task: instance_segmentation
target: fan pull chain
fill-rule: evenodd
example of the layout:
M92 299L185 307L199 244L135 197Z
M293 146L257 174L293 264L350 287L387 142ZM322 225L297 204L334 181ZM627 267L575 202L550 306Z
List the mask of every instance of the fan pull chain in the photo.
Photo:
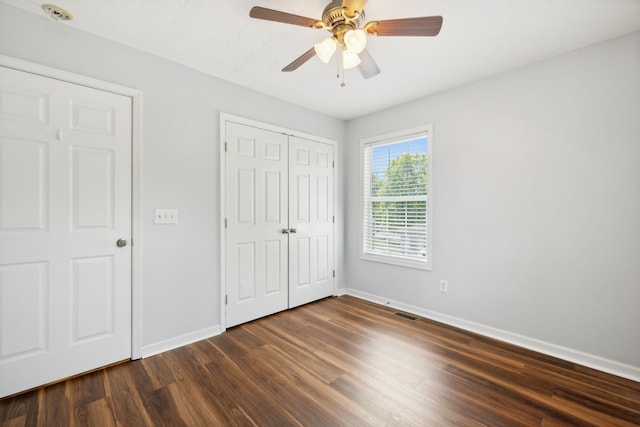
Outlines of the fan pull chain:
M338 63L338 71L337 78L341 78L342 82L341 80L340 86L342 87L346 87L345 78L344 65L344 61L342 53L342 45L339 45Z

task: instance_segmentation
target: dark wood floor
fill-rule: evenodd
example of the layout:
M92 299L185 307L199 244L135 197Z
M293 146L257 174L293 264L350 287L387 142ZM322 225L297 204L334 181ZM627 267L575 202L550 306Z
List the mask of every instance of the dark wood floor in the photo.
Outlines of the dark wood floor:
M422 319L412 321L395 315L393 310L347 296L327 299L234 328L219 336L139 361L128 362L8 399L0 400L0 426L145 426L216 426L239 425L278 426L357 426L364 425L430 426L475 425L498 426L548 426L571 425L618 426L640 425L640 384Z

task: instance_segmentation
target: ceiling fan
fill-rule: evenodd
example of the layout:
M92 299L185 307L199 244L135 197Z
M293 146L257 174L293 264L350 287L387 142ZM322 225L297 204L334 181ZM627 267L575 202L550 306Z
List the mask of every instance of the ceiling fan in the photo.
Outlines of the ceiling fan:
M265 20L285 23L318 29L329 30L331 36L313 47L282 69L283 72L294 71L316 55L327 64L338 47L342 50L338 60L340 69L347 69L357 67L365 79L373 77L380 73L380 69L365 47L367 36L436 36L440 31L443 20L442 16L417 17L413 18L373 21L362 24L365 18L364 8L368 0L332 0L330 4L324 9L321 20L317 20L276 10L256 6L251 9L249 17Z

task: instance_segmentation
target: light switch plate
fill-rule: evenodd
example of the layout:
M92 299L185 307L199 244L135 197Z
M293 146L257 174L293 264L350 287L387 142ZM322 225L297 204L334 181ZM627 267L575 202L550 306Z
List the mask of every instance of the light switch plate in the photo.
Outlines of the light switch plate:
M177 224L178 220L178 211L174 209L155 209L154 214L154 224Z

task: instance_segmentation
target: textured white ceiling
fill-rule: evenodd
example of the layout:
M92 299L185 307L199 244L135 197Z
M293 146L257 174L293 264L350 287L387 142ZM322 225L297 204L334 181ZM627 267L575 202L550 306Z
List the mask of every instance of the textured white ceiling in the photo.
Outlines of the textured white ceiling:
M226 0L46 0L71 11L76 19L59 25L68 25L170 60L232 82L338 118L346 120L386 108L640 29L640 0L396 0L369 0L365 9L366 21L420 16L443 15L444 21L441 33L434 38L404 37L369 38L367 48L381 69L382 74L365 81L356 69L346 71L346 87L342 88L336 78L336 63L323 64L316 56L293 73L281 73L281 69L316 43L330 35L326 31L248 18L251 6L261 6L318 19L329 0ZM30 0L0 0L5 3L42 16L41 2Z

